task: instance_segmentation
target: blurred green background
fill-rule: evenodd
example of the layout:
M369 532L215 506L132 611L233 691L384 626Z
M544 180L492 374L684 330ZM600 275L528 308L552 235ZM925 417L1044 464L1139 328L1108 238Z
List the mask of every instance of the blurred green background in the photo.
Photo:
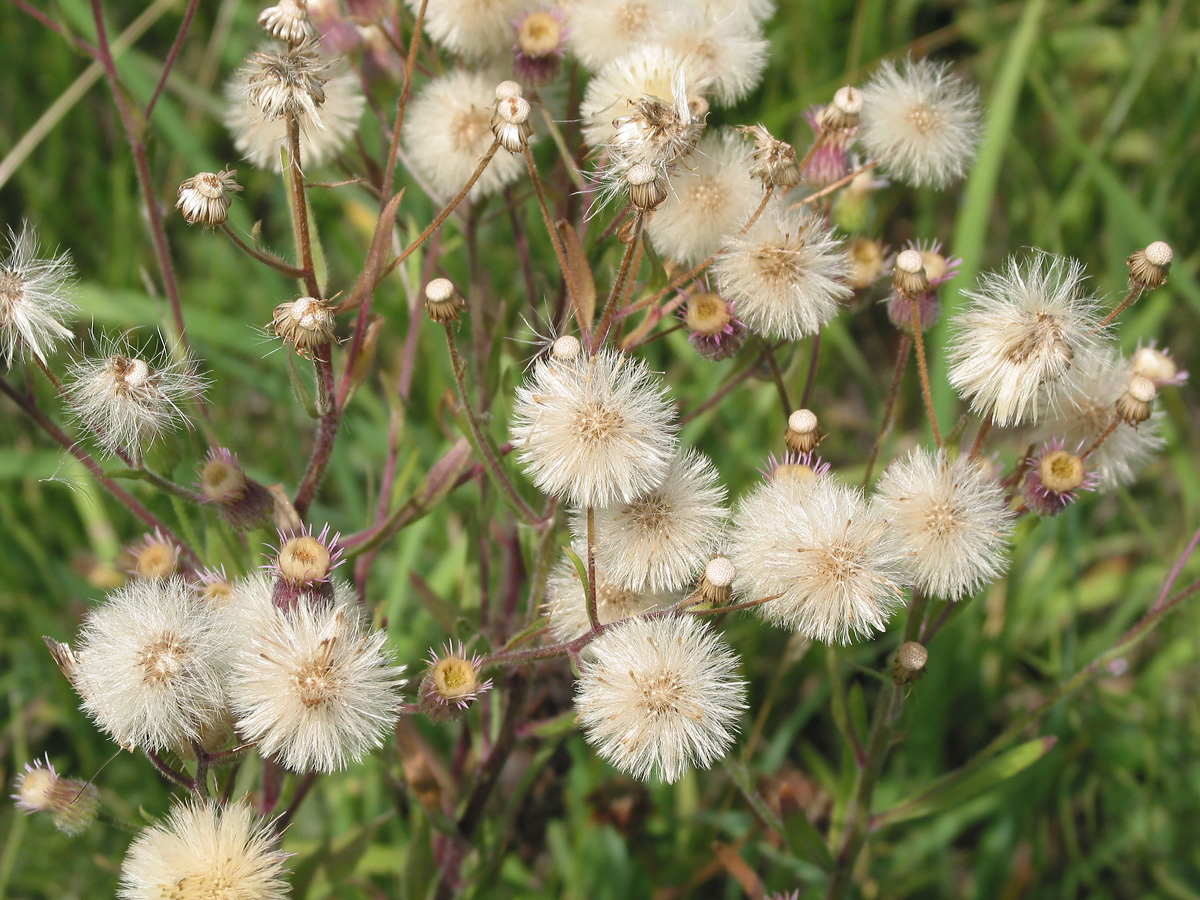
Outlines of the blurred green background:
M1124 293L1126 255L1153 240L1168 239L1177 254L1170 282L1122 318L1125 349L1154 336L1200 376L1196 206L1200 198L1200 3L786 2L768 26L773 60L761 90L713 122L762 123L799 145L811 139L800 113L865 75L880 58L909 51L949 59L982 88L987 142L963 187L936 195L895 187L878 194L870 232L891 243L936 236L965 261L959 287L1023 246L1078 256L1113 303ZM1200 612L1188 605L1102 678L1054 709L1030 734L1056 735L1058 745L1038 763L981 797L877 833L867 854L866 897L1200 898L1200 712L1196 705ZM1162 394L1169 447L1129 490L1085 499L1055 520L1022 524L1009 577L973 600L932 644L929 671L905 707L906 741L886 765L877 803L885 809L968 759L1012 718L1107 647L1151 604L1166 573L1200 521L1200 426L1192 384ZM740 887L713 862L712 841L735 845L771 890L819 894L820 871L764 837L723 771L690 775L675 787L631 787L572 734L523 744L499 794L524 799L495 809L478 836L464 896L510 898L740 897ZM123 545L142 533L137 523L3 400L0 404L0 776L7 785L25 762L44 753L74 777L95 777L114 813L131 820L165 811L169 795L147 762L121 754L89 725L39 639L72 637ZM71 250L80 269L81 338L88 324L109 332L165 326L164 303L145 287L156 275L131 158L102 78L80 86L90 60L11 4L1 4L0 209L4 223L35 222L45 244ZM285 360L261 331L276 304L294 296L294 284L251 264L222 238L167 215L191 338L210 376L214 431L257 479L294 488L303 472L313 424L291 397ZM298 897L423 897L431 829L392 747L346 773L323 779L289 833ZM409 313L403 279L385 281L374 308L387 318L373 375L354 398L312 519L349 534L371 520L391 415L403 418L397 503L458 436L444 405L451 374L439 331L420 321L417 377L407 409L393 399ZM826 654L743 617L722 626L746 660L753 716L773 701L736 749L768 798L785 781L822 830L848 759L830 715ZM483 577L498 591L503 576L495 559L481 577L479 533L502 537L495 494L467 485L384 547L368 592L387 621L394 648L414 668L447 631L414 591L411 572L476 621ZM221 121L221 83L259 41L255 4L213 0L202 5L151 127L151 164L162 201L169 206L181 178L238 161ZM813 403L832 434L821 450L849 480L861 473L891 376L893 335L880 306L841 316L828 331ZM92 898L111 894L128 836L103 825L75 840L0 806L0 897ZM779 436L777 401L770 381L753 380L729 402L687 426L683 439L711 454L736 497ZM377 214L367 193L346 187L313 192L334 291L352 285ZM131 92L146 101L185 4L106 4L116 32L142 14L149 27L118 64ZM677 332L647 350L685 411L702 401L738 363L703 364ZM289 251L287 212L278 178L242 165L231 222L243 232L261 218L268 247ZM524 289L505 214L486 220L480 239L492 296L509 299L513 335ZM875 693L873 677L900 640L893 632L842 655L852 715ZM530 349L507 339L496 356L494 436L503 441L506 399ZM157 461L188 480L205 446L195 433L168 445ZM923 437L919 396L908 383L889 451ZM570 674L562 663L538 670L547 716L569 704ZM34 3L90 39L86 0ZM461 229L452 224L443 242L447 272L467 274ZM414 731L447 759L457 732L419 722ZM556 270L543 234L534 237L539 286L549 292ZM787 383L798 397L809 358L805 344L788 360ZM410 189L403 208L418 227L434 214L425 195ZM219 556L215 522L189 512L189 527ZM13 172L9 156L31 130L41 139ZM163 518L176 521L171 501L134 487ZM959 415L952 395L938 383L942 422ZM362 142L375 153L380 133L368 112ZM614 270L619 247L594 258L597 273ZM381 83L376 98L390 110L396 86ZM1180 584L1200 575L1194 559Z

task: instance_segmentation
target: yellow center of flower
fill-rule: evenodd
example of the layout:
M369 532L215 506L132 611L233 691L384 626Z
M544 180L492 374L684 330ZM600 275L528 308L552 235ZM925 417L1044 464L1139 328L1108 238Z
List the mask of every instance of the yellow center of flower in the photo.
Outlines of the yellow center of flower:
M1056 493L1065 493L1079 488L1083 482L1085 473L1082 459L1063 450L1057 450L1046 455L1042 460L1040 466L1041 480L1046 488Z
M315 709L335 697L340 689L340 680L332 662L335 638L326 638L320 645L315 655L295 671L293 678L296 695L303 705L310 709Z
M613 410L598 403L593 403L580 410L577 414L575 424L582 442L588 445L594 445L602 443L609 439L613 433L624 425L624 418Z
M717 294L709 293L696 293L689 298L686 316L687 327L693 332L709 336L722 333L731 320L727 303Z
M528 56L537 57L544 56L554 52L558 48L561 37L561 26L554 16L545 12L535 12L526 17L518 29L517 42L521 52Z
M287 581L299 584L310 583L324 579L329 572L331 557L329 550L316 538L309 536L301 536L287 540L280 549L277 563L280 574Z
M187 644L171 632L167 631L162 633L157 640L144 648L140 653L139 662L143 671L143 682L150 684L161 684L171 680L182 670L188 649Z
M473 697L477 690L479 683L475 668L470 661L457 656L449 656L438 661L432 672L433 682L440 697L448 701L456 701Z
M206 498L217 503L232 503L242 498L246 489L246 479L244 473L236 466L224 459L218 457L208 461L203 468L201 476L201 488Z
M143 579L152 579L165 578L175 571L177 560L177 551L172 545L157 541L149 542L138 554L135 565L136 574Z
M810 480L815 476L815 472L810 466L800 463L782 463L776 467L772 475L773 480L778 483L784 483L790 481L800 482Z

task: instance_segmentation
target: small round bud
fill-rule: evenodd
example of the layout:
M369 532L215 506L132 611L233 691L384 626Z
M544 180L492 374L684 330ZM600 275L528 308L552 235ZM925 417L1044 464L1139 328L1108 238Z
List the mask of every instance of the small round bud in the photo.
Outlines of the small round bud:
M505 99L497 100L491 122L492 131L502 147L512 153L519 153L527 146L532 130L529 120L531 109L529 102L522 97L518 96Z
M558 18L550 12L538 11L530 14L520 23L517 32L517 50L524 55L534 57L542 57L558 52L564 28Z
M911 683L922 678L925 673L928 659L928 652L926 646L914 641L908 641L901 645L896 655L892 669L892 675L897 686Z
M688 328L691 332L707 336L717 335L725 332L733 317L727 302L717 294L706 292L698 292L688 297L685 321Z
M1165 241L1155 241L1145 248L1136 251L1127 258L1129 269L1129 284L1131 289L1138 288L1149 290L1159 287L1166 282L1173 257L1173 250Z
M625 180L628 186L630 201L637 209L644 211L654 209L667 198L667 179L664 173L656 167L645 163L639 163L632 166L625 174Z
M295 46L307 40L314 40L320 37L319 32L309 18L308 11L308 0L281 0L275 5L264 9L258 16L258 23L269 35L278 40Z
M925 293L929 290L930 282L924 266L924 258L921 251L914 249L907 249L898 254L895 263L893 275L893 285L897 291L909 297L915 297Z
M46 812L50 814L56 828L68 835L75 836L87 830L97 817L100 805L100 797L97 788L91 784L60 776L48 760L44 762L39 760L25 766L25 771L16 778L14 798L16 807L27 813Z
M520 98L523 94L523 90L521 86L518 82L511 80L507 80L499 83L495 89L495 97L497 101L504 101L515 98Z
M483 693L491 688L491 681L480 679L480 666L483 659L477 655L467 657L461 643L456 644L448 642L440 656L431 651L429 660L430 670L421 685L418 693L421 710L434 721L445 722L457 719Z
M430 281L425 287L426 305L427 313L434 322L441 324L458 320L461 311L465 305L465 300L448 278L437 278Z
M569 361L577 358L582 353L582 343L574 335L564 335L555 339L551 345L550 354L553 359L560 361Z
M207 501L220 504L234 503L242 498L246 492L247 482L246 476L232 457L218 452L209 456L201 470L200 477L200 484L202 495Z
M311 358L313 351L333 341L335 330L335 317L332 306L326 301L310 297L301 297L296 300L283 303L275 308L271 325L273 332L301 356Z
M214 227L225 223L232 198L231 194L243 189L235 181L236 171L226 169L218 173L202 172L184 180L179 186L176 206L181 212L188 224L198 224Z
M1118 398L1116 402L1116 411L1119 418L1125 423L1135 427L1150 417L1152 410L1152 404L1157 395L1157 388L1151 379L1139 375L1135 375L1130 378L1125 390Z
M702 601L714 605L722 605L728 601L732 593L732 587L736 572L735 565L725 556L715 556L708 563L697 587L696 593Z
M807 409L799 409L790 414L785 434L785 442L789 450L798 453L810 453L819 445L825 436L819 426L819 420L815 413Z
M863 94L859 89L852 86L844 86L836 92L831 102L822 110L820 118L820 125L823 131L846 131L857 128L863 105Z

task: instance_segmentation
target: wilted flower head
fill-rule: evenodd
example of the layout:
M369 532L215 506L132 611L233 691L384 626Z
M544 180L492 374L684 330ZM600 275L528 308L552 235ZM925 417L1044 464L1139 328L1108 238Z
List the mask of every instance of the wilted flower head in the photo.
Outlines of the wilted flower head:
M261 576L239 581L227 616L237 623L229 690L240 736L257 744L260 752L294 771L336 771L361 758L368 750L379 746L398 716L399 693L404 667L393 665L383 630L370 630L359 614L352 589L335 586L332 601L301 593L286 610L274 602L275 587Z
M480 678L480 666L483 660L478 654L467 655L461 643L448 641L441 654L431 650L428 662L429 668L419 690L419 700L422 711L435 721L449 721L459 717L480 695L491 689L492 683L490 679L484 680Z
M565 558L552 571L547 584L546 613L549 617L551 634L559 641L573 640L589 631L591 627L588 617L586 591L572 562ZM603 571L597 567L596 578L597 620L603 626L637 614L667 607L680 599L677 592L659 592L631 590L606 577ZM586 559L586 544L577 541L575 549L581 559Z
M280 304L275 308L270 326L275 335L305 358L312 358L314 351L326 346L335 337L336 321L333 305L328 301L312 297L302 297Z
M941 187L962 176L974 156L980 135L978 93L976 89L950 72L948 64L909 59L898 67L891 61L884 61L864 88L859 138L865 148L887 171L911 185Z
M811 454L825 438L825 432L821 429L818 416L811 410L802 408L795 410L788 416L787 424L784 434L784 441L790 451L801 454Z
M1151 290L1160 286L1167 281L1173 257L1173 250L1170 245L1163 241L1156 241L1128 256L1127 263L1129 270L1129 284L1131 289L1139 288Z
M603 507L630 502L660 484L667 474L677 446L673 406L666 400L664 388L641 361L609 349L570 361L539 360L525 384L518 387L511 436L520 461L536 485L547 494L563 497L577 507Z
M766 187L778 187L789 188L799 184L802 179L795 150L792 145L774 137L762 124L740 128L741 132L751 136L754 141L750 173Z
M785 208L782 203L773 203L743 235L731 238L712 266L723 296L737 302L740 317L754 333L769 337L796 340L816 332L839 311L839 301L853 293L844 282L849 266L843 249L821 217L798 208Z
M496 97L496 82L485 75L459 69L433 79L415 95L406 114L404 144L413 164L438 192L451 196L463 188L493 144L492 115ZM474 200L496 193L518 178L525 169L524 159L507 153L498 153L491 160L469 192L468 197Z
M295 45L319 38L319 34L308 13L308 0L279 0L278 3L263 10L258 17L258 24L274 38L291 45Z
M227 665L225 627L182 578L135 580L109 595L104 604L92 611L84 623L76 653L78 668L74 682L86 713L122 747L161 750L188 745L224 714Z
M896 258L893 282L895 287L886 300L889 319L897 327L912 334L918 313L922 331L930 329L940 319L941 307L937 289L957 274L962 261L958 258L948 258L941 253L941 243L935 241L927 245L910 241ZM902 269L902 262L911 259L920 260L915 279L909 276L908 280L917 285L915 290L906 283L906 274Z
M696 450L685 450L676 455L662 484L631 501L595 510L595 566L608 580L637 591L679 591L694 580L722 538L727 511L724 506L725 490L711 461ZM572 520L571 527L577 541L587 541L586 517L579 513Z
M516 86L515 82L507 81L501 83L496 90L496 99L491 120L491 129L496 139L505 150L511 153L521 153L527 146L532 133L532 126L529 121L532 107L529 102L521 95L519 86L514 94L510 86Z
M644 44L609 64L590 80L581 106L585 140L592 149L606 148L633 163L643 162L659 166L669 165L698 142L703 120L692 107L697 101L701 85L688 81L685 61L676 53L658 44Z
M83 833L96 819L100 804L99 792L94 785L59 775L47 757L45 761L36 760L31 764L26 763L24 771L15 780L13 797L16 807L27 813L44 812L49 813L56 828L66 834L73 836Z
M1011 256L1003 270L983 275L978 292L964 292L971 302L955 321L955 338L949 348L951 385L970 402L972 410L1004 426L1036 421L1061 390L1061 382L1071 367L1088 366L1102 345L1097 329L1097 301L1083 292L1084 269L1079 262L1037 251L1022 262Z
M832 104L827 106L816 106L804 111L804 116L820 143L806 165L803 173L804 181L813 188L823 188L839 181L851 172L850 147L857 132L857 127L830 129L823 124L825 120L834 117L830 111L837 109Z
M861 493L827 478L774 480L761 485L741 501L730 528L729 555L737 570L736 590L751 600L771 599L755 607L770 623L797 630L809 638L826 643L848 644L855 636L868 636L884 629L888 618L901 603L903 553L880 511L865 502Z
M238 72L247 98L264 119L303 119L318 128L322 127L320 111L326 100L325 85L328 80L329 63L320 56L315 42L285 49L255 52L247 61L247 65Z
M1027 506L1038 515L1051 516L1059 513L1076 500L1080 491L1095 489L1099 483L1099 474L1082 456L1084 449L1082 445L1076 448L1074 452L1067 451L1061 439L1056 438L1042 445L1034 456L1026 460L1028 468L1022 484L1022 495Z
M324 98L317 117L304 112L299 118L301 164L305 169L322 164L337 155L357 130L365 102L358 76L343 67L330 68L323 86ZM242 82L236 77L227 85L226 93L229 104L224 122L232 134L238 151L254 166L280 172L282 167L281 151L285 151L290 159L286 119L265 117L251 100Z
M232 199L231 194L243 189L236 183L236 170L225 169L217 173L202 172L183 181L179 186L176 206L189 224L200 224L212 227L225 223Z
M889 528L904 550L904 565L915 587L930 596L955 601L998 577L1005 570L1005 552L1013 526L1003 490L979 460L964 454L951 463L943 452L932 453L920 448L886 468L877 487L877 503L889 521Z
M705 136L690 159L690 165L676 167L669 177L667 195L647 224L647 232L656 249L667 257L689 266L694 266L718 251L726 237L733 235L748 221L762 197L761 185L750 175L751 159L750 150L731 129Z
M75 269L68 253L39 259L36 231L25 221L19 233L8 228L5 254L0 260L0 353L8 366L25 350L44 363L50 347L55 341L70 338L72 333L62 322L76 310L72 297Z
M576 706L585 736L602 757L621 770L643 780L655 777L667 782L677 781L691 766L706 768L726 753L734 739L738 715L745 706L745 684L737 675L737 657L722 638L693 615L672 615L651 619L635 618L616 624L590 643L591 657L583 663L576 693Z
M145 446L173 428L186 423L183 407L200 396L208 382L196 373L196 363L186 355L172 360L166 354L152 355L137 351L124 338L100 343L98 356L81 358L70 370L68 401L74 416L110 451L126 451L137 460Z
M279 849L278 838L271 824L257 817L248 802L239 799L222 807L210 801L176 804L165 820L143 831L131 845L121 866L120 900L210 900L284 900L288 895L284 862L289 855Z

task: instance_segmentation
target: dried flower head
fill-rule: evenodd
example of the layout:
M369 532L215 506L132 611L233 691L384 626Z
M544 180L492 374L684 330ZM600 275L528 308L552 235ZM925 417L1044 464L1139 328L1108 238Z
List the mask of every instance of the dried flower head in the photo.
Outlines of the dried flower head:
M317 40L320 36L317 29L309 17L308 8L308 0L280 0L276 4L265 9L258 16L258 24L272 37L290 45L295 45Z
M713 267L722 295L737 303L739 316L754 333L769 337L796 340L816 332L838 313L840 300L848 298L852 292L844 282L849 268L844 250L822 218L801 209L787 209L780 203L773 203L745 233L729 240L725 251L719 255Z
M134 349L125 338L101 342L98 356L82 358L70 368L68 401L75 418L93 433L108 450L126 452L137 461L144 447L168 431L187 421L183 409L188 402L198 399L207 385L206 380L197 374L195 361L186 356L151 355Z
M1140 342L1130 361L1130 374L1148 378L1160 389L1167 386L1179 386L1188 380L1188 372L1180 369L1168 350L1156 348L1156 341L1151 340L1147 346L1141 346Z
M465 299L450 280L445 278L435 278L426 285L425 292L427 313L432 321L441 324L458 321L462 310L465 306Z
M496 102L491 121L491 129L496 139L505 150L511 153L521 153L528 144L533 131L529 119L531 108L530 103L521 96L502 97L498 88Z
M89 614L81 631L77 650L78 668L74 683L89 716L122 747L160 750L187 745L223 715L227 669L227 638L224 626L181 577L155 580L134 580L108 596L104 604Z
M1083 291L1084 271L1079 262L1038 251L1021 261L1011 256L1003 270L982 275L979 291L965 293L971 302L955 321L956 335L949 349L951 385L965 398L970 399L972 410L982 415L990 415L995 424L1005 426L1036 421L1060 390L1062 377L1073 367L1088 363L1102 347L1096 314L1097 302Z
M755 608L772 624L795 629L815 641L844 644L884 629L889 617L901 603L903 552L880 511L865 502L861 493L825 477L800 480L777 479L759 486L740 503L730 530L729 555L737 569L736 592L752 600L768 599Z
M1099 473L1080 456L1083 450L1082 445L1073 452L1065 450L1061 439L1053 439L1041 447L1036 455L1027 459L1028 468L1022 484L1022 495L1027 507L1037 514L1043 516L1051 516L1059 513L1076 500L1080 491L1095 489L1100 482Z
M666 477L677 446L674 411L661 384L641 361L607 349L586 358L568 361L539 360L527 382L518 388L511 434L520 462L539 489L554 496L563 497L576 506L601 508L631 501L656 487Z
M734 740L739 712L745 708L745 684L737 675L738 659L722 638L694 616L671 615L652 619L632 618L613 626L590 643L591 659L583 663L576 692L576 706L587 741L597 747L598 754L622 771L644 780L654 777L674 783L692 766L706 768L726 753Z
M236 170L224 169L218 173L202 172L183 181L179 186L176 206L189 224L199 224L214 227L225 223L232 200L231 194L243 189L236 183Z
M335 336L336 320L333 306L330 302L312 297L302 297L278 305L274 310L270 327L275 335L305 358L313 358L313 352L326 346Z
M910 58L899 67L890 61L882 63L862 92L861 126L858 136L864 147L890 173L913 186L941 187L962 176L974 156L981 132L977 90L950 72L948 64Z
M238 73L249 101L265 119L293 119L306 121L318 128L322 127L321 110L326 100L325 86L328 80L330 63L321 57L316 43L307 43L285 49L255 52L248 58L246 66Z
M456 719L482 694L491 689L492 683L490 679L484 680L480 678L480 666L483 660L478 654L467 655L461 643L448 641L442 653L430 652L429 669L419 689L419 701L422 711L435 721L444 722Z
M736 577L736 567L726 556L716 555L709 560L698 584L695 593L702 602L712 605L722 605L728 601L732 593L734 581Z
M644 44L612 62L590 80L581 106L586 144L595 149L606 148L620 156L658 166L670 165L698 142L703 126L703 116L697 116L692 106L702 85L687 82L685 61L676 53L658 44Z
M25 351L44 363L49 350L54 341L71 338L72 333L62 322L76 310L73 300L74 266L68 253L44 258L38 257L38 240L34 227L25 221L19 233L8 228L5 254L0 259L0 353L8 366Z
M1153 402L1157 395L1157 388L1151 379L1137 375L1131 375L1124 390L1118 397L1116 403L1116 414L1125 424L1135 427L1149 418L1153 409Z
M818 105L804 111L804 118L813 130L815 143L812 151L805 156L808 160L802 173L803 179L811 188L823 188L843 180L857 163L851 152L851 147L857 134L857 127L850 127L840 130L830 129L823 124L831 107Z
M1170 245L1162 241L1156 241L1144 248L1136 251L1127 259L1129 270L1129 285L1131 289L1141 288L1151 290L1160 286L1167 281L1171 263L1173 258L1173 251Z
M56 828L71 837L87 830L97 817L100 805L99 792L94 785L59 775L47 757L45 761L36 760L31 764L26 764L24 770L15 780L13 797L16 807L28 814L39 812L49 813Z
M122 864L118 896L123 900L285 900L289 893L284 862L290 854L280 851L278 836L270 823L258 818L247 801L241 800L221 806L211 801L182 803L173 807L167 819L141 832L131 845Z
M979 460L964 454L951 463L943 452L934 453L919 448L886 468L877 487L877 504L889 521L889 528L905 553L904 564L913 585L928 595L954 602L999 577L1006 565L1005 552L1013 529L1004 490Z
M785 189L799 184L802 179L795 150L792 145L776 138L761 124L739 128L742 133L752 136L754 140L750 173L766 187L781 187Z
M857 128L863 107L864 100L862 91L853 86L843 86L837 90L831 102L823 107L819 119L820 128L826 132L850 131Z
M237 531L247 531L266 526L271 522L275 500L268 488L258 482L248 478L234 454L226 448L218 447L208 451L204 464L200 467L198 486L202 502L213 504L218 508L223 519Z
M336 771L361 758L368 750L379 746L398 716L399 693L404 667L393 665L391 654L384 647L386 636L382 630L372 630L362 621L352 589L335 587L332 602L301 593L290 607L283 610L274 601L274 588L268 579L254 578L240 582L228 616L238 623L229 690L240 736L257 744L261 753L294 771Z
M685 450L676 455L662 484L631 501L595 511L595 564L608 580L636 591L664 592L680 590L693 581L722 539L727 513L724 504L726 493L715 467L707 457L694 450ZM587 542L586 516L579 513L572 518L571 527L577 541Z
M515 30L514 55L514 71L522 79L532 84L545 84L558 75L566 48L567 32L564 13L557 6L532 10L513 20L512 25Z
M427 179L435 190L449 197L457 193L475 173L481 161L493 146L492 115L496 97L496 82L483 74L455 70L429 82L413 99L406 116L405 129L405 148L417 170ZM515 180L525 171L524 159L508 153L494 155L467 195L473 201L496 193Z
M928 649L922 644L915 641L906 641L897 651L892 668L892 676L897 685L909 684L922 678L925 673L928 660Z
M718 361L729 358L737 353L745 343L747 332L746 325L736 316L736 305L709 291L698 290L687 295L687 304L683 316L689 332L689 342L702 358L712 361Z
M551 634L557 641L572 640L590 631L591 626L588 618L586 591L572 562L564 558L552 571L547 583L545 611L549 617ZM606 577L603 571L598 569L596 575L597 619L602 626L645 612L665 608L678 601L679 595L675 592L656 592L631 590ZM575 549L581 559L586 559L586 547L577 542Z
M667 195L647 224L647 232L656 249L669 258L689 266L694 266L718 251L727 236L733 235L749 220L762 196L761 186L751 175L751 152L732 130L726 129L704 137L690 158L690 165L677 167L670 176Z
M819 420L815 413L807 409L799 409L792 412L788 418L784 438L788 449L796 453L807 454L816 449L824 438L825 434L820 427Z
M325 98L317 117L306 113L299 117L300 157L305 169L320 165L337 155L357 130L365 103L359 76L343 67L339 66L330 69L323 87ZM254 166L281 172L283 155L291 157L286 119L265 117L251 100L243 82L236 77L227 85L226 92L229 105L225 119L226 126L231 131L238 151Z

